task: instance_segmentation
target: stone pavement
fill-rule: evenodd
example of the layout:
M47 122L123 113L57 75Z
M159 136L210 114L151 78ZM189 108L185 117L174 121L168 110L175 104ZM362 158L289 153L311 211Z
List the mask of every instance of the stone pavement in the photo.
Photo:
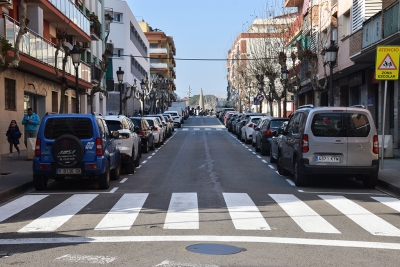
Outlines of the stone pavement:
M27 151L22 149L20 158L15 151L13 154L13 158L8 158L9 154L0 155L0 203L17 194L23 193L25 191L33 188L32 175L32 160L27 160ZM394 158L386 158L383 165L384 169L379 171L379 176L378 187L390 193L400 196L400 149L394 149Z

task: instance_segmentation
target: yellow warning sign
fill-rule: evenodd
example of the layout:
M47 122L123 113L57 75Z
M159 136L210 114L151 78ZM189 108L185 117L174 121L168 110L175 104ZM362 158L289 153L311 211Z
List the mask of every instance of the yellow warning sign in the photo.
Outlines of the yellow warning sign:
M375 78L377 80L397 80L398 78L399 69L400 47L398 46L378 46L376 55Z

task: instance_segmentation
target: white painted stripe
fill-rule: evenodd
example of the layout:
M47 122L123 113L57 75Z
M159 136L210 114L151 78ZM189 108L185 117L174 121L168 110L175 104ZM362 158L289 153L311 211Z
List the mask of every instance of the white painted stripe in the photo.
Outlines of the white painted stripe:
M341 192L333 191L335 192L329 191L322 192L312 191L299 190L297 191L303 193L320 194L341 194L360 195L382 195L386 196L387 194L378 193L374 193L372 192L368 193L350 192Z
M153 156L148 156L147 159L151 159L152 157Z
M129 174L131 176L134 174ZM139 166L141 166L140 164Z
M194 128L194 130L200 130L200 128Z
M291 186L295 186L295 183L290 180L291 179L286 179L286 180ZM279 173L278 172L278 174L279 174Z
M121 180L120 183L125 183L128 179L129 178L125 178Z
M256 206L249 196L245 193L223 193L226 204L234 225L236 229L241 230L271 230L269 226Z
M147 161L147 160L145 160L141 162L143 163L141 164L145 164Z
M205 130L211 130L211 128L205 128Z
M19 232L49 232L54 231L61 226L84 207L94 199L99 194L76 194L61 203L57 206L29 224L18 231Z
M266 160L262 160L262 162L267 163L267 161Z
M379 249L400 250L400 243L371 242L338 240L320 239L292 238L274 237L250 236L197 236L190 236L186 235L180 236L164 236L104 236L98 237L94 236L84 237L45 238L31 238L9 239L0 239L0 245L42 244L71 244L94 243L114 243L153 242L214 242L263 243L282 244L305 245L317 246L338 247L364 248L375 249Z
M400 200L396 199L397 198L387 197L371 197L374 199L397 211L400 212Z
M218 131L222 131L223 130L219 128L215 129Z
M268 165L271 169L275 169L276 168L272 165Z
M186 128L183 128L182 131L188 131L190 129Z
M118 190L118 187L114 187L109 193L113 193Z
M252 154L256 154L256 152L252 152ZM250 151L251 151L251 150L250 149Z
M137 169L141 168L141 166L143 165L139 165L139 166L135 168ZM143 163L143 162L142 161L142 163Z
M341 212L360 226L373 235L386 236L400 236L400 230L369 211L359 205L348 199L342 196L326 195L319 195L319 196Z
M257 158L261 158L261 156L257 155Z
M197 193L173 193L171 199L168 210L164 225L164 229L199 229L199 219L198 206Z
M313 233L341 233L306 204L295 196L291 194L269 194L288 215L306 232Z
M156 155L154 154L156 153L152 153L152 156Z
M112 262L117 258L113 257L100 256L90 255L74 255L66 254L66 255L56 258L55 260L72 263L76 263L87 264L85 263L94 264L107 264Z
M0 222L1 222L29 207L35 204L39 201L47 197L49 195L26 195L11 202L1 207L0 208Z
M275 172L280 176L283 176L281 175L280 175L278 171Z
M252 149L247 149L250 151L252 151Z
M128 193L123 195L120 199L94 229L95 230L129 230L133 224L136 219L148 196L148 193Z
M243 144L245 148L249 148L247 146Z

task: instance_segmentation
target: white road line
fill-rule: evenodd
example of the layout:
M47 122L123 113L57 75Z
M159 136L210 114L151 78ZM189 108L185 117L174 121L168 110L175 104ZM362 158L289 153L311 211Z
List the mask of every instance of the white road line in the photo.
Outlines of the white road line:
M118 189L118 187L114 187L109 193L113 193L117 191Z
M156 153L152 153L153 157L155 154Z
M143 165L139 165L139 166L135 168L137 169L141 168L141 166ZM143 163L143 162L142 161L142 163Z
M190 129L186 128L183 128L182 131L188 131Z
M257 152L253 152L251 153L255 155L256 153ZM250 149L250 151L251 151L251 150Z
M223 130L219 128L215 129L218 131L222 131Z
M0 222L1 222L29 207L33 205L39 201L47 197L49 195L26 195L11 202L1 207L0 208Z
M295 183L290 180L291 179L286 179L286 180L291 186L295 186ZM279 174L279 173L278 172L278 174Z
M95 264L107 264L112 262L117 258L113 257L100 256L92 255L75 255L67 254L62 256L55 259L55 260L60 261L72 263L78 263L82 264L86 263Z
M341 233L329 223L306 204L295 196L291 194L269 194L288 215L306 232L311 233Z
M145 160L141 162L143 163L141 164L145 164L147 161L147 160Z
M330 247L341 247L360 248L375 249L400 250L400 243L370 242L362 241L319 239L295 238L276 237L254 236L216 236L198 235L192 236L186 235L168 236L164 235L162 236L105 236L99 237L95 236L79 237L47 238L31 238L9 239L0 239L0 245L11 245L34 244L71 244L94 243L111 243L158 242L226 242L249 243L281 244L304 245Z
M261 158L261 156L257 155L257 158Z
M236 229L241 230L271 230L271 229L254 203L249 196L245 193L223 193L224 198L230 215L233 223Z
M136 219L148 196L148 193L127 193L122 196L119 200L95 228L94 230L129 230Z
M386 236L400 236L400 230L369 211L352 201L342 196L324 195L319 195L319 196L345 215L367 231L373 235Z
M247 149L250 151L252 151L252 149Z
M389 197L371 197L374 199L397 211L400 212L400 200L399 200L395 198Z
M120 183L125 183L128 179L129 178L125 178L121 180Z
M211 130L211 128L205 128L205 130Z
M196 131L201 129L199 128L194 128L195 131L196 129Z
M131 176L134 174L129 174ZM141 165L140 164L140 166L141 166Z
M266 160L262 160L262 162L267 163L267 161Z
M197 193L173 193L171 199L168 210L164 225L164 229L199 229L199 221L198 204Z
M344 195L342 194L359 195L381 195L385 196L388 194L376 193L372 193L374 192L368 193L350 192L336 192L328 191L324 192L310 191L299 190L297 191L302 193L319 194L337 194Z
M151 159L152 157L153 156L148 156L147 159Z
M271 169L275 169L276 168L272 165L268 165Z
M280 175L278 171L275 172L280 176L283 176L281 175Z
M76 194L64 201L60 204L29 224L18 231L22 233L25 232L50 232L54 231L61 226L84 207L94 199L99 194Z

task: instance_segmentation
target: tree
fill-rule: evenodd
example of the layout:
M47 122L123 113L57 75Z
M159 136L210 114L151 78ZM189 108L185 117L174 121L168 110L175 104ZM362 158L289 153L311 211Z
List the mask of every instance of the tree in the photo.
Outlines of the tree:
M8 40L3 37L0 38L0 75L8 69L13 68L18 68L20 60L19 52L20 50L20 43L24 34L28 33L27 26L30 20L27 17L27 6L25 0L20 0L19 10L20 14L19 29L17 36L15 40L14 49L13 48L14 56L12 62L7 62L6 58L8 51L12 50L12 46Z

